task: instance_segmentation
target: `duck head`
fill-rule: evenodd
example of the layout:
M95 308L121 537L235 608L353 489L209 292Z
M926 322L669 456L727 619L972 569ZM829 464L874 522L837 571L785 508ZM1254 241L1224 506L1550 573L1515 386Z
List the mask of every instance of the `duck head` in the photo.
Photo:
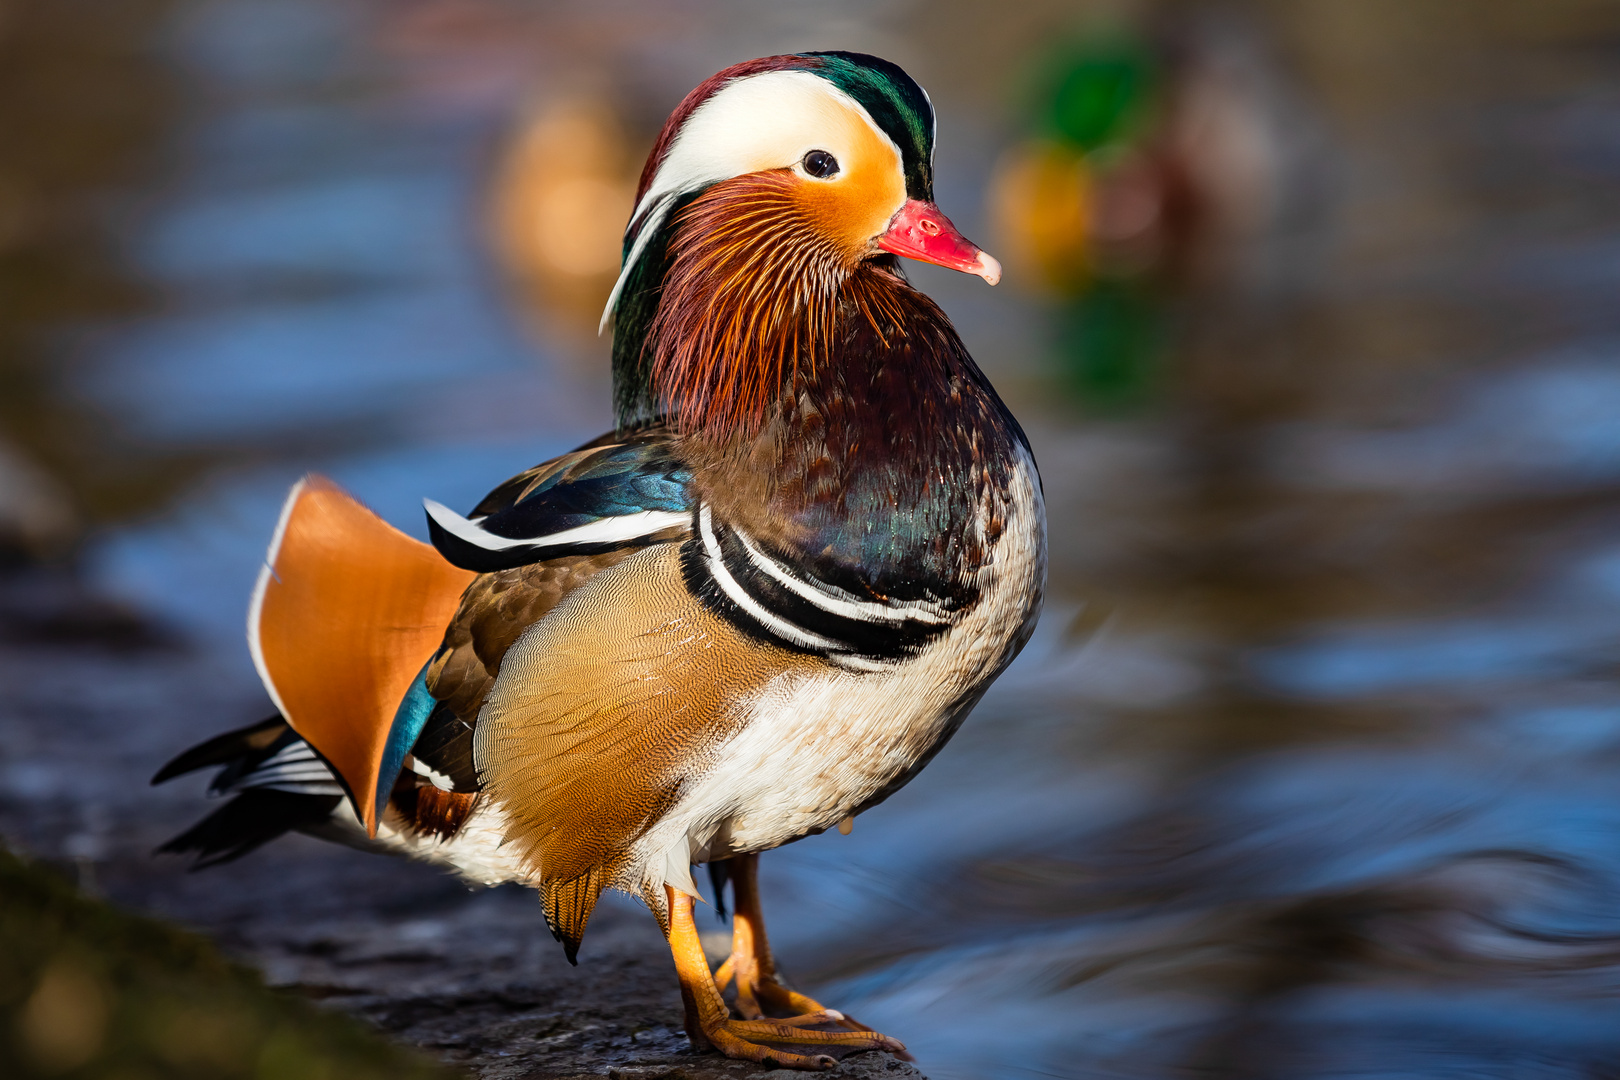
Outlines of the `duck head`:
M708 426L758 416L785 376L824 359L843 301L881 305L881 297L850 297L848 287L864 267L882 268L899 255L978 275L994 286L1001 274L999 263L965 238L932 201L934 113L926 93L899 67L875 57L843 51L766 57L729 67L694 89L670 116L646 163L625 238L623 268L607 305L602 326L615 319L615 377L621 422L660 411Z

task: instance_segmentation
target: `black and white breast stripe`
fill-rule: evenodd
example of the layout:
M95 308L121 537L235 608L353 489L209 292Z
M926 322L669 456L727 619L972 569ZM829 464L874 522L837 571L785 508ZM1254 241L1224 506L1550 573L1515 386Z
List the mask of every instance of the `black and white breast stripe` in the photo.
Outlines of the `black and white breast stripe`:
M879 670L916 654L931 640L949 628L955 618L944 606L921 600L894 601L865 598L816 578L789 560L770 553L749 536L716 520L706 505L698 510L696 534L683 546L682 563L689 589L712 609L750 635L791 649L823 656L837 664L857 670Z

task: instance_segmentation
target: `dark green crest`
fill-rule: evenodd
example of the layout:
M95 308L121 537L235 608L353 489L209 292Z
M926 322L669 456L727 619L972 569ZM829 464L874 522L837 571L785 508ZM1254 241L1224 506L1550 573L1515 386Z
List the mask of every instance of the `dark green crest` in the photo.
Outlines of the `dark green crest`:
M909 197L932 202L932 157L935 121L932 105L923 89L899 66L875 56L843 51L828 51L798 54L819 61L813 70L848 94L864 107L879 127L892 138L901 151Z

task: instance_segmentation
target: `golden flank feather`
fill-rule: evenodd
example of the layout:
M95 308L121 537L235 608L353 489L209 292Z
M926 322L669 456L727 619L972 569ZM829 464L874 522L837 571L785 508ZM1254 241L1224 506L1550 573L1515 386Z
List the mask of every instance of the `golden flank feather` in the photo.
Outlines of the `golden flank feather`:
M631 553L627 549L590 555L565 557L478 576L466 589L454 617L444 633L443 645L428 669L427 685L433 696L469 725L476 721L509 649L528 628L541 619L567 595L601 570L616 565Z
M394 529L326 478L311 475L291 492L250 609L249 639L255 662L282 715L340 774L370 835L376 835L375 797L384 746L398 706L421 667L435 651L473 573L453 567L433 548Z
M510 649L476 728L476 752L486 797L497 801L508 818L508 836L541 882L553 927L575 943L603 886L641 891L626 862L630 845L664 814L680 795L682 779L700 771L706 756L745 721L744 709L754 692L782 673L824 666L820 660L754 642L706 609L683 585L677 545L665 544L641 550L575 590Z

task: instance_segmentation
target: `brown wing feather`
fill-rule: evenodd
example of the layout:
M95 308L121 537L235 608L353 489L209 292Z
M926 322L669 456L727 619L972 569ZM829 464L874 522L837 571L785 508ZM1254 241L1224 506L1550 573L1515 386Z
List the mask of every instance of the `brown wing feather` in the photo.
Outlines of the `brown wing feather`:
M475 751L486 796L499 800L509 817L508 836L541 879L554 929L576 945L598 893L625 861L630 845L672 806L685 780L703 769L706 754L746 721L740 704L773 677L798 667L820 667L820 661L753 641L705 609L682 583L677 544L664 544L639 550L569 594L510 649L478 722Z
M509 648L526 629L597 572L617 564L627 555L627 551L558 559L478 576L462 595L460 606L444 635L444 642L426 672L429 691L467 725L474 726ZM404 823L420 834L451 839L473 814L479 796L438 791L426 780L408 772L401 777L392 795L392 804Z
M394 529L327 479L312 475L300 482L290 494L257 587L249 617L249 643L263 682L286 719L341 775L370 834L375 835L375 794L384 746L399 703L423 663L432 656L473 574L450 565L432 548Z
M446 702L457 717L474 724L510 647L530 627L558 605L564 597L602 570L618 564L629 554L629 550L562 558L478 576L467 588L445 634L442 647L429 670L427 684L435 699Z

